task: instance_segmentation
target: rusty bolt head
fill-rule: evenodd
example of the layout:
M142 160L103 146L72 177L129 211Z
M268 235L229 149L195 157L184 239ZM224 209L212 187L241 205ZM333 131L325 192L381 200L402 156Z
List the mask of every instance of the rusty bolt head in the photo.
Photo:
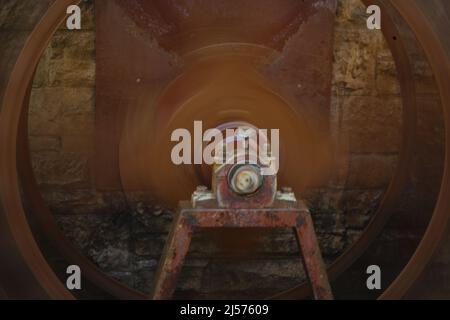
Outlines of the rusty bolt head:
M197 186L197 187L196 191L199 192L204 192L208 191L208 188L205 186Z
M290 187L282 187L281 191L284 193L292 193L293 191L294 190Z

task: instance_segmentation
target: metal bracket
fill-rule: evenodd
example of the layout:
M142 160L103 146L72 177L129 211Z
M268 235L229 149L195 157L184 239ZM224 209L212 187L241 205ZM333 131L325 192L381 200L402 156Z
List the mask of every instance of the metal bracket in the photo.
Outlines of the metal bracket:
M194 230L198 228L292 228L296 237L302 256L305 269L312 287L315 299L326 300L334 299L333 297L326 270L317 241L310 213L303 202L295 203L288 201L276 201L274 207L257 209L231 209L214 207L210 202L202 208L193 208L190 202L182 202L169 235L156 275L153 291L153 299L158 300L171 298L175 290L177 280L189 248Z

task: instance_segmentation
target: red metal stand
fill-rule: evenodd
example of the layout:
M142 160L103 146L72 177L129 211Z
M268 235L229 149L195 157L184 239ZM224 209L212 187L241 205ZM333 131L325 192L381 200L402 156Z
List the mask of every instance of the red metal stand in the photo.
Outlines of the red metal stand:
M313 224L309 211L302 202L295 202L276 200L272 208L246 209L236 209L218 208L210 205L200 208L193 208L190 202L182 202L176 216L157 271L153 294L153 299L170 299L173 295L178 277L188 251L193 232L199 228L293 228L302 256L304 266L313 290L315 299L333 299L332 293L314 229Z

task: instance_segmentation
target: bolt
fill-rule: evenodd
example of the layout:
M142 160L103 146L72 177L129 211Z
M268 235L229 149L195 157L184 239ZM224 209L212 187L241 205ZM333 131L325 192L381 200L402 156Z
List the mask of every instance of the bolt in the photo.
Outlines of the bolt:
M282 187L282 193L292 193L293 191L294 190L290 187Z
M142 215L143 214L145 213L145 204L143 202L139 202L138 204L137 202L136 211L137 213Z
M161 207L157 206L154 208L153 209L153 215L158 217L162 215L163 213L163 209Z
M204 192L208 191L208 188L205 186L197 186L197 187L196 191L199 192Z

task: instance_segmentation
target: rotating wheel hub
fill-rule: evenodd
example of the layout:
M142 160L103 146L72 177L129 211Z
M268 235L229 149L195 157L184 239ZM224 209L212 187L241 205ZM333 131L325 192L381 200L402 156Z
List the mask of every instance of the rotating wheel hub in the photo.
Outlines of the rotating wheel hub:
M172 134L178 129L185 129L189 131L193 154L199 140L203 147L203 133L209 129L217 129L225 133L226 129L235 129L241 124L249 123L255 128L268 130L277 129L280 133L280 171L279 175L281 183L292 186L299 194L313 178L317 180L320 173L325 171L324 164L328 159L320 158L324 153L324 141L319 141L318 134L302 113L302 106L289 104L273 87L270 80L263 74L267 59L277 59L272 49L246 44L226 44L200 49L186 56L186 64L182 69L179 76L165 87L159 97L152 102L150 97L142 99L142 103L131 109L127 115L120 146L120 173L124 188L129 194L138 193L147 193L170 207L175 207L180 198L187 198L197 185L210 185L211 168L204 164L196 164L192 155L189 159L190 163L181 166L174 164L171 158L173 148L180 141L172 141ZM201 122L201 127L194 128L195 122Z

